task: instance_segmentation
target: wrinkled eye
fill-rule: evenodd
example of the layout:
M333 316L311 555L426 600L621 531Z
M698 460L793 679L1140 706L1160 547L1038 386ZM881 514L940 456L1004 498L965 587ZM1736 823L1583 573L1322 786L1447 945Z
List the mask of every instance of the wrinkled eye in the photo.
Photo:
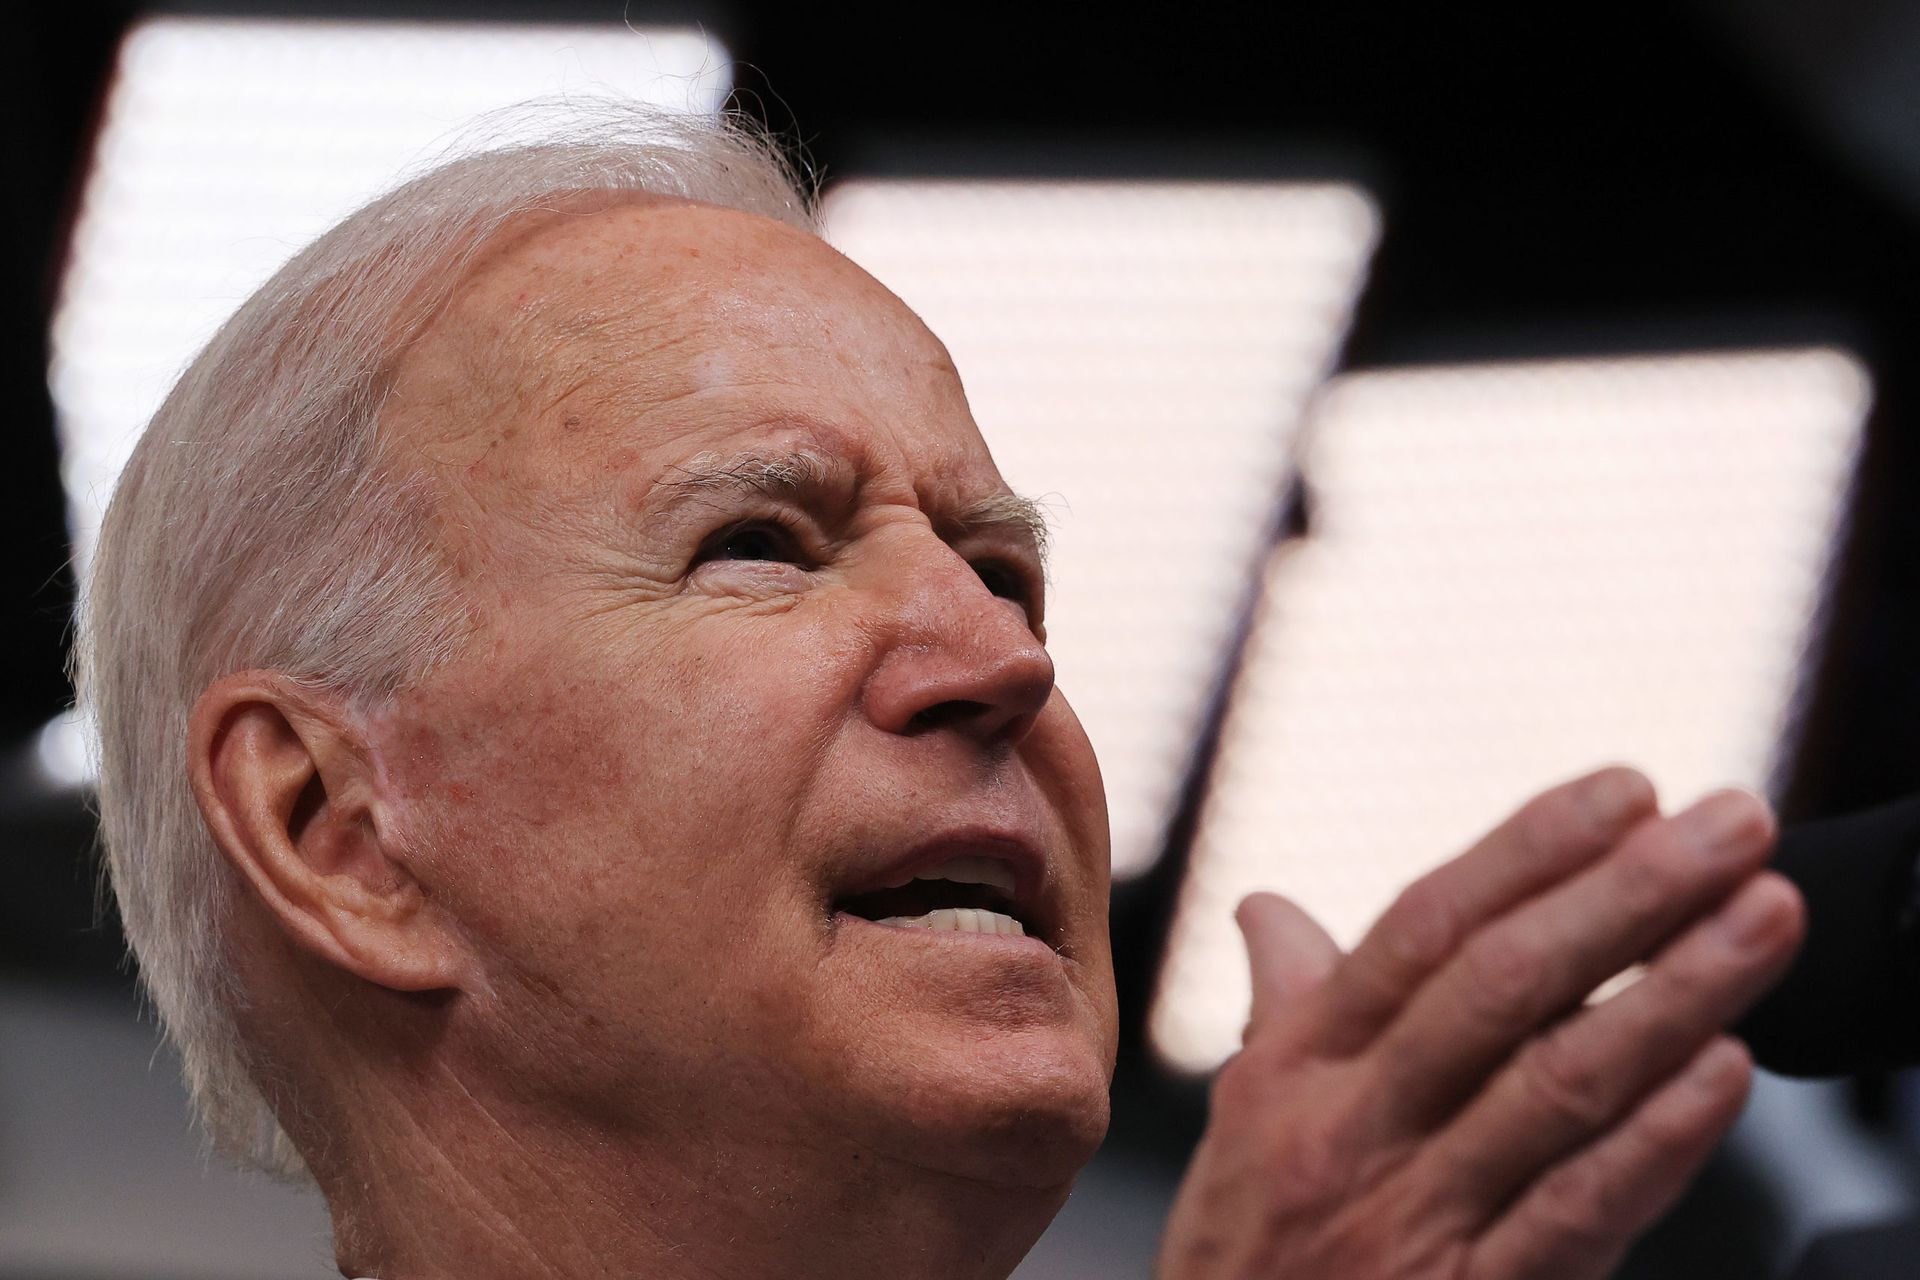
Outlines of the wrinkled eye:
M702 548L695 563L711 561L767 561L797 564L805 563L807 558L793 532L780 524L766 521L758 521L736 526L714 536Z
M1019 604L1031 615L1036 611L1038 604L1037 594L1032 587L1027 574L1017 566L999 560L981 560L971 562L971 567L991 593Z

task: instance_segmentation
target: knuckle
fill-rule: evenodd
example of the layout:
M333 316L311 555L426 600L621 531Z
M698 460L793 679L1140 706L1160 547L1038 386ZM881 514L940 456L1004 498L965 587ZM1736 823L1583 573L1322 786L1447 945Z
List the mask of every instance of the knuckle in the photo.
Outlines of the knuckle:
M1569 838L1584 834L1585 823L1580 811L1580 783L1571 783L1536 796L1525 804L1517 815L1518 830L1527 848L1538 850L1550 850L1565 844Z
M1502 1027L1529 1024L1536 1015L1536 1005L1552 965L1548 953L1509 930L1495 930L1476 937L1463 951L1463 999L1470 1012L1485 1021Z
M1597 1169L1584 1162L1575 1162L1556 1169L1539 1184L1533 1202L1535 1214L1554 1235L1575 1242L1599 1243L1610 1239L1618 1230L1617 1194Z
M1670 1083L1653 1104L1643 1107L1633 1120L1637 1145L1648 1154L1643 1157L1648 1163L1669 1162L1701 1149L1733 1123L1752 1083L1752 1060L1744 1045L1723 1035L1695 1056L1692 1064L1677 1082Z
M1293 1215L1302 1206L1338 1201L1352 1182L1358 1149L1342 1120L1334 1113L1323 1112L1300 1117L1291 1133L1269 1144L1263 1169L1271 1194L1270 1204Z
M1397 1277L1459 1277L1464 1275L1468 1260L1467 1240L1463 1229L1409 1219L1407 1214L1397 1216L1393 1232L1385 1233L1375 1230L1371 1233L1384 1244L1389 1253L1388 1264L1380 1274Z
M1590 1053L1561 1034L1553 1034L1533 1042L1522 1059L1522 1078L1533 1095L1549 1112L1584 1129L1596 1129L1607 1122L1616 1110L1615 1092L1605 1067Z
M1644 1016L1649 1025L1643 1036L1670 1046L1701 1042L1725 1015L1722 1009L1729 992L1743 986L1744 968L1717 948L1697 947L1676 947L1673 954L1657 960L1649 970L1648 1008Z
M1230 1056L1216 1072L1209 1091L1211 1115L1243 1123L1284 1108L1298 1091L1308 1086L1310 1074L1288 1044L1279 1037L1257 1037Z
M1249 1045L1227 1059L1216 1074L1211 1091L1213 1114L1233 1115L1254 1112L1264 1105L1273 1071L1256 1045Z
M1690 888L1689 865L1697 865L1697 860L1676 848L1671 840L1658 840L1627 851L1615 867L1614 886L1618 902L1630 918L1641 919L1665 914Z
M1457 945L1459 913L1446 877L1429 873L1401 890L1380 920L1380 941L1395 963L1407 970L1422 971L1436 967L1450 955Z
M1641 1039L1660 1037L1660 1043L1678 1047L1677 1037L1706 1022L1725 990L1740 978L1741 970L1718 944L1718 939L1697 929L1648 963L1636 986L1637 998L1627 1030ZM1696 1034L1690 1039L1697 1043L1703 1036Z

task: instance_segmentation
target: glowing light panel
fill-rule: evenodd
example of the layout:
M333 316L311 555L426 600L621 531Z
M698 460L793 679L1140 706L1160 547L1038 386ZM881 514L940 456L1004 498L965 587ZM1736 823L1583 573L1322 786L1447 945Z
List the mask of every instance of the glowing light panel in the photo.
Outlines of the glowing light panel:
M433 153L437 144L476 115L527 99L560 94L638 99L674 109L715 112L730 88L726 52L704 32L599 27L168 18L145 20L130 33L121 49L53 326L51 381L60 423L77 561L83 571L104 502L134 440L179 371L241 300L305 243Z
M1376 235L1376 210L1358 188L1332 184L871 181L838 185L824 204L829 238L901 296L946 343L963 377L975 416L1009 484L1048 503L1056 518L1048 631L1061 682L1101 756L1112 813L1116 874L1138 871L1155 856L1228 636L1270 526L1302 409L1336 356Z
M1151 1029L1159 1050L1181 1068L1210 1069L1237 1047L1249 1001L1244 951L1230 914L1243 894L1266 887L1290 894L1350 946L1402 885L1468 845L1526 797L1555 781L1615 760L1646 768L1670 805L1729 782L1763 789L1792 715L1792 702L1859 445L1870 389L1862 368L1834 350L1362 373L1335 379L1316 413L1306 463L1316 500L1312 537L1274 554L1181 900Z

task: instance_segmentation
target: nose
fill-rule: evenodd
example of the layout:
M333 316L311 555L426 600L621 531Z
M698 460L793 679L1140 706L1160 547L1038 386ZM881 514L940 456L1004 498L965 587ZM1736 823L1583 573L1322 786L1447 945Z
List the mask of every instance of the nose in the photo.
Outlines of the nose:
M862 690L867 719L885 732L907 736L938 732L955 733L987 745L1016 744L1028 734L1051 695L1055 680L1052 659L1030 628L1020 607L991 593L972 568L942 542L936 551L919 556L892 596L881 654Z

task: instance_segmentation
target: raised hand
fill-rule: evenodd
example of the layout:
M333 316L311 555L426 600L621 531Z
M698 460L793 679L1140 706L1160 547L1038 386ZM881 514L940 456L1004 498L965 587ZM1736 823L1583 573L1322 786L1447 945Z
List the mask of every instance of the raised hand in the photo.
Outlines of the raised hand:
M1158 1269L1160 1280L1513 1280L1584 1280L1609 1274L1635 1236L1672 1204L1737 1115L1749 1088L1750 1058L1723 1030L1787 965L1803 931L1803 908L1791 885L1765 868L1775 829L1764 803L1742 791L1717 792L1672 819L1660 817L1649 782L1616 767L1542 794L1464 855L1410 886L1347 956L1300 910L1273 894L1249 897L1238 913L1253 965L1254 1006L1243 1047L1216 1079L1210 1121L1169 1220ZM1583 1003L1602 982L1644 960L1642 979L1602 1004Z

